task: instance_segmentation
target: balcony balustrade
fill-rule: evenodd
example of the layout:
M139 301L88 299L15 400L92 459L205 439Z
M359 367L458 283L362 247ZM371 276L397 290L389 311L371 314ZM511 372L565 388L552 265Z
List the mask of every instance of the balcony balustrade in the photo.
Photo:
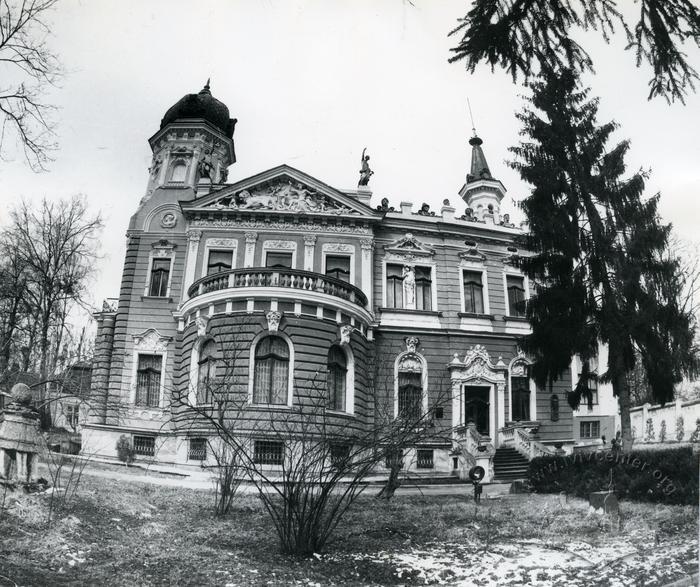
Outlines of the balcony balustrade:
M215 273L204 277L195 282L188 290L189 299L211 292L232 289L255 288L283 288L311 292L319 292L345 300L365 308L367 304L367 299L364 293L352 284L321 274L313 272L293 269L279 268L245 268Z

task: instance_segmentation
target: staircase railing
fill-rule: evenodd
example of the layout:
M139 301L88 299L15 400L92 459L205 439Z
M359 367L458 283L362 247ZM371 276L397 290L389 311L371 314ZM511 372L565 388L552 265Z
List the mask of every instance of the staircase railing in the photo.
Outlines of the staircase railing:
M536 439L531 429L537 429L538 425L534 423L511 423L503 427L500 431L501 445L513 447L523 456L529 460L542 456L551 456L555 454L554 450L548 447Z

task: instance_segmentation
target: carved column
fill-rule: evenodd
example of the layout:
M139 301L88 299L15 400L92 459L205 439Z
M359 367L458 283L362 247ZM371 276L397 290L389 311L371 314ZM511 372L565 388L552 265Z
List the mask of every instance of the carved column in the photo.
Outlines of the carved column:
M317 240L317 235L304 235L304 270L309 271L314 271L314 256L315 244ZM321 273L323 270L321 268Z
M258 237L258 233L254 231L245 232L245 237L246 241L244 263L245 268L253 267L254 265L256 242Z
M371 238L365 238L360 241L362 251L361 264L361 288L367 297L369 309L371 312L373 308L373 271L372 254L374 246L374 240Z
M187 232L188 240L188 248L185 269L183 292L182 296L183 300L188 298L187 291L194 281L199 244L201 239L202 231L200 230L190 230Z

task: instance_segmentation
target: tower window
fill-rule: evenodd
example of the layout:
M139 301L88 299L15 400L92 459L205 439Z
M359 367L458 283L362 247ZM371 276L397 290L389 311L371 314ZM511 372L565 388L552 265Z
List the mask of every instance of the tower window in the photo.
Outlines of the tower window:
M171 168L170 181L176 183L183 183L186 179L186 173L187 167L184 161L179 160L174 163Z
M215 383L217 362L216 355L216 344L212 339L202 345L198 362L197 399L197 405L208 404L212 402L213 390Z

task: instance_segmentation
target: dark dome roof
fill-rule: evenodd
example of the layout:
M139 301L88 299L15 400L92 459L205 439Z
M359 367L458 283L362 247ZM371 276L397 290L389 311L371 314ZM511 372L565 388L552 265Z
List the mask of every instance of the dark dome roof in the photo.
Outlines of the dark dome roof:
M165 113L160 125L161 129L168 124L185 119L204 119L219 129L228 137L232 137L236 120L229 117L229 110L227 106L212 96L208 80L203 89L197 94L188 94L182 98Z

